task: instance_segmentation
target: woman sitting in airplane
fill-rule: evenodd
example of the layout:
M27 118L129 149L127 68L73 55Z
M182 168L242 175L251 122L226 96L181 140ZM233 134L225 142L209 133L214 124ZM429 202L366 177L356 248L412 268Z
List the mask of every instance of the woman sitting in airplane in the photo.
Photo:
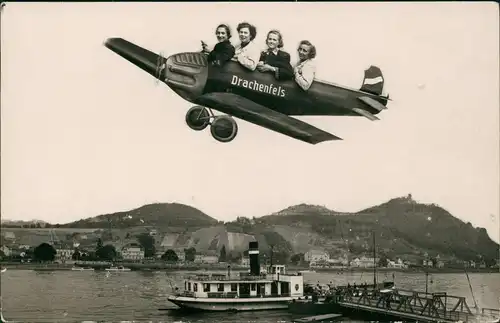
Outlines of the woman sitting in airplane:
M256 69L260 56L260 50L257 46L253 40L255 39L257 32L255 26L252 25L246 22L242 22L237 26L237 30L239 34L240 44L236 46L235 51L235 55L233 59L239 62L243 66L248 69L252 71Z
M290 54L282 50L283 46L283 38L280 32L276 30L271 30L267 36L266 43L269 48L261 53L259 62L256 68L261 72L272 72L277 80L289 80L293 78L293 69L290 63Z
M203 51L204 53L208 53L208 62L216 66L221 66L232 59L235 53L235 49L229 40L231 37L231 32L229 26L221 24L216 28L216 32L215 32L218 42L211 51L208 48L207 44L202 41Z
M316 71L316 67L313 60L316 56L316 47L306 40L302 40L299 45L298 50L299 61L294 68L294 77L295 81L302 89L307 91L313 83L315 76Z

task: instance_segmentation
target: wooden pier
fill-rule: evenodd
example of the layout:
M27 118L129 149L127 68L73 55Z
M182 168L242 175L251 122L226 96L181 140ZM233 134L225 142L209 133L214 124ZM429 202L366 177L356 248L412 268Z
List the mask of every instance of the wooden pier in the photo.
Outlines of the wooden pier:
M377 315L388 316L400 319L422 322L468 322L489 320L493 320L499 317L492 312L488 315L478 310L472 311L466 301L465 297L452 296L445 293L428 293L397 289L385 290L371 290L359 288L350 288L341 291L333 296L333 301L344 313L353 314Z

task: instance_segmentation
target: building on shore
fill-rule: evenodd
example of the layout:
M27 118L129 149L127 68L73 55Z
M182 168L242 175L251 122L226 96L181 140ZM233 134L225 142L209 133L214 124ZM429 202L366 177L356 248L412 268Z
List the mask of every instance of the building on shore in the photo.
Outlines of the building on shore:
M311 263L326 262L330 259L330 257L329 253L323 250L312 249L312 250L307 251L304 255L304 261L307 262Z
M136 243L131 243L122 247L120 251L121 256L123 260L140 261L144 259L145 255L145 251L143 247L140 244Z

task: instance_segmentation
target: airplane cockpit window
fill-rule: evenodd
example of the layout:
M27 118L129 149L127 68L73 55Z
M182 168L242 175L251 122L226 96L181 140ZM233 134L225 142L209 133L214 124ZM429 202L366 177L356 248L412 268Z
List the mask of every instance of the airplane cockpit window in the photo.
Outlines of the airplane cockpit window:
M259 61L260 55L260 51L257 45L254 41L257 34L256 27L246 22L242 22L237 26L237 30L239 34L240 42L235 48L235 54L233 58L243 66L251 71L255 70Z
M212 50L209 49L207 44L202 41L202 48L204 53L208 54L208 62L215 66L221 66L232 59L235 54L235 48L230 42L231 35L231 31L228 25L224 24L220 24L216 29L215 33L217 38L217 43Z
M298 52L299 60L294 68L294 78L296 83L304 90L308 90L312 84L314 80L316 72L316 66L313 60L316 56L316 48L312 43L307 40L304 40L299 43Z
M267 49L262 52L257 67L258 71L263 72L272 72L277 80L291 80L293 77L293 69L290 63L290 54L282 49L284 45L282 34L276 30L272 30L267 34L266 41Z

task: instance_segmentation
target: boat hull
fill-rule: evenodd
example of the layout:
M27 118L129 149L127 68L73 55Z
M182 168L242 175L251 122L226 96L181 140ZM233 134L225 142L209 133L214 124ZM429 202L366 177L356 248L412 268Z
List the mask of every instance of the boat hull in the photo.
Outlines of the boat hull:
M196 298L180 296L169 296L168 300L182 309L189 309L201 311L217 311L221 312L228 311L251 311L288 309L288 304L292 299L291 297L261 298L238 298L230 299L226 298L222 299L212 298Z
M314 315L337 313L341 308L337 304L333 303L325 303L319 302L321 303L305 302L290 302L287 307L289 312L293 314Z

